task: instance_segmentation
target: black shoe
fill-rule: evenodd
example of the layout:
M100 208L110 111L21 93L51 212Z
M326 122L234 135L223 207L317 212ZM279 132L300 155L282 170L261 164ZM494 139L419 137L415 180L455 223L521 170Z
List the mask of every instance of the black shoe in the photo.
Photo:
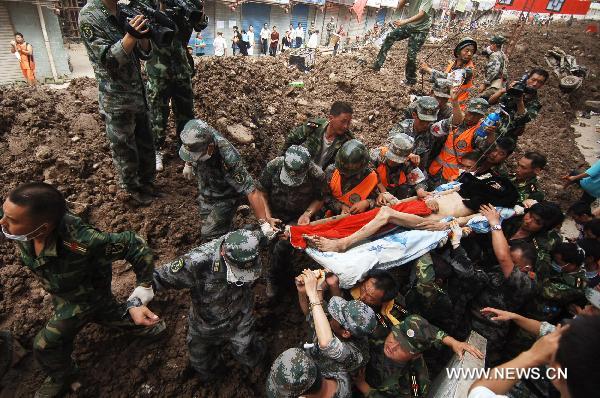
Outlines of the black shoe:
M143 192L139 191L128 191L129 197L132 201L138 204L138 205L147 206L152 203L153 197Z
M413 86L417 83L416 81L412 81L405 79L401 82L405 85L409 86Z

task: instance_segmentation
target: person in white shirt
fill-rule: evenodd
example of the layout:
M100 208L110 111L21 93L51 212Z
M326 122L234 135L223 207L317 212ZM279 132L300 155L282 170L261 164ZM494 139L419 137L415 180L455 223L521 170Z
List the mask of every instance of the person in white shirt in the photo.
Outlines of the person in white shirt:
M266 23L265 23L262 28L260 33L261 43L261 52L263 55L267 55L269 47L269 41L271 34L271 32Z
M289 28L289 32L291 39L290 44L290 48L294 48L296 47L295 45L296 31L292 24L290 24Z
M224 38L223 39L223 34L222 32L218 32L216 37L213 42L214 51L214 55L217 56L224 56L225 54L226 46L226 42Z
M302 45L304 37L304 30L300 22L299 24L298 22L297 29L295 29L296 44L296 48L300 48Z
M319 38L318 40L318 35L319 31L317 30L313 30L310 35L309 38L307 45L308 48L312 49L316 49L318 46Z
M255 36L254 29L252 25L250 25L247 32L248 36L249 47L248 48L248 55L252 56L254 51L255 43Z

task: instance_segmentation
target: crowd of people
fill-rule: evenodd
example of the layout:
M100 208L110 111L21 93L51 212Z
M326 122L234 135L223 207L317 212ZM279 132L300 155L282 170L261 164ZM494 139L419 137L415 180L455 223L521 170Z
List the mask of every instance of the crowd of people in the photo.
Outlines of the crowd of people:
M406 79L414 79L417 71L431 77L432 93L413 99L380 147L369 148L351 134L352 104L335 100L326 117L309 120L288 133L278 156L269 161L255 180L234 144L210 124L194 117L191 72L184 36L161 48L131 32L123 34L113 17L117 1L90 0L79 16L81 35L99 82L99 103L124 198L142 207L165 196L154 182L165 141L168 114L173 106L184 178L197 181L202 243L194 249L156 268L151 248L135 232L109 233L100 231L69 212L61 191L43 182L24 183L10 191L0 210L2 234L17 245L23 263L53 297L54 313L32 342L35 358L47 376L35 397L60 397L77 379L78 369L71 357L75 335L91 321L149 339L160 339L168 325L147 307L157 291L188 288L191 300L188 328L189 367L206 386L226 373L219 353L226 347L241 366L270 368L264 391L267 397L426 397L432 377L442 371L451 355L471 355L485 362L485 367L569 368L568 379L532 380L482 378L471 387L470 397L537 396L592 397L598 389L600 300L600 221L590 207L600 195L600 162L585 170L565 170L564 185L579 185L582 197L566 211L578 224L580 235L569 241L559 234L565 216L559 205L546 200L537 178L547 164L546 154L530 150L516 160L517 168L510 174L507 164L527 126L542 109L537 95L549 78L548 71L534 67L519 81L507 81L508 60L502 50L506 38L495 34L484 52L490 58L480 75L473 61L479 44L469 37L458 41L449 65L407 64ZM277 304L294 287L310 340L278 354L273 364L265 363L268 349L255 324L253 285L264 276L269 300ZM386 249L382 243L390 236L393 247L405 247L436 235L436 243L389 267L378 261L353 278L324 266L318 258L332 258L370 243L376 253ZM124 304L116 301L111 291L112 261L128 260L136 276L136 286ZM258 222L235 230L234 215L246 202ZM392 41L410 34L413 50L419 46L424 26L402 30L402 22ZM259 34L262 53L273 45L275 28ZM486 352L466 342L473 330L486 338ZM130 20L130 30L141 34L148 29L142 15ZM10 354L19 342L3 332L0 341ZM360 259L356 256L342 266L351 270ZM427 234L409 241L403 232ZM146 79L141 79L140 60L145 62ZM243 33L237 44L253 41ZM387 50L383 49L376 62L382 64Z

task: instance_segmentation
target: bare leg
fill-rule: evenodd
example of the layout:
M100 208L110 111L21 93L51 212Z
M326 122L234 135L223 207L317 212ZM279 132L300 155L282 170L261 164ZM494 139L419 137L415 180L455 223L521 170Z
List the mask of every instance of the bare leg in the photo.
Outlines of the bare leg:
M418 224L424 222L425 218L411 214L399 212L389 207L384 206L371 221L350 236L335 240L317 236L304 236L310 245L321 251L343 252L356 243L366 239L378 232L381 228L390 223L408 228L416 228Z

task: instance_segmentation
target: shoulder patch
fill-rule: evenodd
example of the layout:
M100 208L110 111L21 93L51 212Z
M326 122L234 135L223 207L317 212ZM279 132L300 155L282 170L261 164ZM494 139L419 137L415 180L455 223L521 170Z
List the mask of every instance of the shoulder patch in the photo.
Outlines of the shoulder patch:
M178 272L185 266L185 262L183 258L181 258L176 262L172 263L170 267L170 271L173 273L177 273Z
M87 41L91 41L92 40L94 36L94 32L92 26L88 23L83 23L80 28L82 35Z
M82 254L86 254L87 252L87 247L77 242L73 241L63 241L63 246L69 250L75 253Z

